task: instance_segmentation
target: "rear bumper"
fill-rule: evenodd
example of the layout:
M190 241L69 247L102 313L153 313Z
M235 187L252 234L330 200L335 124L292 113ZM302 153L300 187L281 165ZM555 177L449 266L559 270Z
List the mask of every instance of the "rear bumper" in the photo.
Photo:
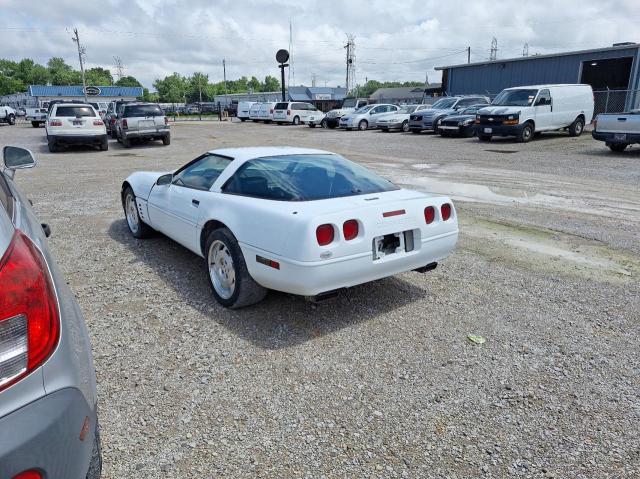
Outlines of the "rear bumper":
M413 251L401 254L397 256L393 255L374 261L372 251L357 254L349 257L310 262L300 262L277 256L245 244L240 244L251 276L264 287L292 294L307 296L314 296L337 289L350 287L409 271L443 260L451 253L457 241L458 229L436 236L425 238L421 241L420 246ZM256 254L280 262L280 269L274 269L256 261Z
M102 143L107 141L107 134L101 134L99 135L49 135L48 140L56 144L81 145L98 145Z
M403 122L395 122L393 123L379 123L378 122L377 127L383 130L401 129L402 127Z
M97 417L95 408L89 406L81 392L73 387L57 391L27 405L12 413L0 418L0 478L10 478L26 470L36 469L44 472L43 476L49 478L85 479L89 465L95 436ZM79 440L85 417L89 417L89 426L83 441Z
M122 136L125 138L130 139L134 138L139 139L161 139L166 136L170 134L169 128L164 130L150 131L146 131L126 130L122 131Z
M592 137L597 140L606 142L608 144L631 144L640 143L640 133L626 133L625 139L616 139L615 137L616 133L610 132L598 132L594 130L592 133Z
M476 131L478 135L504 136L518 136L524 127L524 123L516 125L504 125L482 124L476 124ZM491 132L486 132L485 128L491 129Z

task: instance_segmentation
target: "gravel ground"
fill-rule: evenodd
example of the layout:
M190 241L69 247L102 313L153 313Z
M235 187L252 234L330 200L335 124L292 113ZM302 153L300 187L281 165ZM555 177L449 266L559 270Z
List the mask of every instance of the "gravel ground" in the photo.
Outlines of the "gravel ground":
M104 477L285 478L469 478L488 477L623 478L640 476L640 370L638 339L640 335L640 148L617 156L587 135L575 139L553 134L525 145L499 140L484 145L473 139L444 139L430 135L340 131L269 125L210 122L173 125L171 146L152 143L126 150L112 141L108 153L79 148L49 155L43 130L24 125L0 126L0 144L25 145L37 154L38 168L17 173L17 183L28 193L41 219L52 224L51 246L84 311L93 342L97 370L104 453ZM315 305L285 294L271 293L262 304L238 311L224 310L211 298L204 261L162 236L138 241L127 233L118 192L122 179L135 170L171 170L213 147L280 144L319 147L339 152L404 185L452 195L461 219L461 237L454 255L429 274L408 273L348 290L333 301ZM483 345L470 343L469 333L487 338Z

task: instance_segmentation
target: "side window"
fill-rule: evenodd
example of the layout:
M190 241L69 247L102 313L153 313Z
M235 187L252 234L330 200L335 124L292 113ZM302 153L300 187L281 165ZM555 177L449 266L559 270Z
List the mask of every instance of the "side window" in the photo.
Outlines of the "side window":
M551 105L551 98L550 93L548 89L544 89L539 92L538 97L536 101L536 106Z
M387 108L387 111L391 112L395 112L399 110L400 108L397 106L392 105Z
M372 115L373 114L376 114L384 112L386 107L382 106L378 106L371 110Z
M174 174L173 184L179 186L201 190L209 190L215 181L233 159L214 155L207 154L195 160Z

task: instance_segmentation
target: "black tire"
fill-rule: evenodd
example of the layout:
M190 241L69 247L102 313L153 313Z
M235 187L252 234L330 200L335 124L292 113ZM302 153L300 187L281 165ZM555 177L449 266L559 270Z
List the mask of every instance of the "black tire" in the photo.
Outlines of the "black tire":
M321 127L323 128L327 128L328 126L326 119L323 119L320 124Z
M60 147L56 144L54 139L53 138L49 138L48 141L48 148L51 153L54 153L59 151Z
M88 471L87 472L86 479L100 479L102 470L102 454L101 445L100 428L98 422L96 425L94 441L91 458Z
M167 146L170 145L171 141L170 134L167 134L162 137L162 139L163 145Z
M330 129L334 129L338 126L337 125L336 123L332 123L326 122L326 127L328 127Z
M479 140L484 142L491 141L492 137L492 135L488 134L479 134L478 137Z
M283 122L277 122L277 126L278 124L279 126L283 124Z
M609 143L611 144L607 144L607 145L613 152L620 153L624 151L627 148L628 144L620 143Z
M214 297L222 306L233 309L237 309L260 302L267 295L267 289L255 282L249 273L241 250L236 239L228 228L219 228L211 232L206 240L205 255L209 277L209 281ZM233 292L229 297L225 297L218 292L214 283L210 269L211 256L214 243L223 245L230 254L232 261L232 266L234 273Z
M108 139L105 137L102 141L100 145L100 150L103 151L108 151Z
M316 126L316 124L309 124L308 126L311 128L315 128Z
M10 125L15 125L16 119L15 115L11 114L10 113L7 119L7 123Z
M358 130L362 131L366 131L368 128L368 122L365 120L361 120L358 124Z
M123 136L121 138L121 142L124 148L130 148L131 146L131 140Z
M389 131L389 129L387 128L380 128L381 132L388 133Z
M241 120L240 118L241 122L245 122L246 120L246 118L241 118Z
M292 124L296 126L300 124L300 118L298 116L294 116L293 121L292 119Z
M577 117L574 121L568 128L569 136L573 137L577 137L581 135L584 130L584 121L581 117Z
M533 123L527 122L520 131L517 137L518 142L523 143L529 142L533 138L535 133Z
M135 238L140 239L148 238L152 235L154 230L140 219L139 213L135 199L135 195L131 187L127 187L123 192L122 197L122 202L125 215L125 219L130 232ZM133 202L133 207L128 203L129 199Z
M32 127L34 128L38 128L40 125L40 123L36 121L31 121Z
M401 127L401 131L406 133L407 132L408 132L410 128L409 127L409 123L406 119L402 124Z

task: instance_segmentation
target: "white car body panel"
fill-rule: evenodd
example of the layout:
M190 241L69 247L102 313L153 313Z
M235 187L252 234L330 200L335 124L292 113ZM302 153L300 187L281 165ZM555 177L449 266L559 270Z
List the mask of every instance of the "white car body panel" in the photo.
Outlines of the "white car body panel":
M259 120L259 111L262 104L263 103L257 102L253 104L252 104L249 110L249 113L248 118L251 120L255 121Z
M243 120L249 119L250 110L252 106L255 102L247 101L243 101L245 102L239 102L237 108L237 113L236 115L238 119L245 119Z
M208 221L220 221L234 234L241 248L251 277L264 287L299 295L314 296L331 290L348 287L428 265L446 258L455 246L458 234L457 216L450 199L440 195L433 195L402 189L379 193L310 201L277 201L224 193L220 189L242 164L251 159L286 154L332 154L324 151L287 147L216 149L209 153L234 158L207 192L172 184L160 186L154 184L163 173L137 172L125 180L132 188L136 196L141 219L202 257L202 232ZM374 260L373 243L375 237L404 232L413 240L414 248ZM334 225L335 240L327 246L318 246L315 229L322 224ZM344 221L356 219L359 224L358 238L348 241L343 238L342 227ZM440 206L446 203L452 204L452 217L447 221L441 221ZM435 206L436 220L427 226L423 210L428 206ZM280 269L271 268L257 261L256 254L280 263ZM384 218L383 212L403 212Z

